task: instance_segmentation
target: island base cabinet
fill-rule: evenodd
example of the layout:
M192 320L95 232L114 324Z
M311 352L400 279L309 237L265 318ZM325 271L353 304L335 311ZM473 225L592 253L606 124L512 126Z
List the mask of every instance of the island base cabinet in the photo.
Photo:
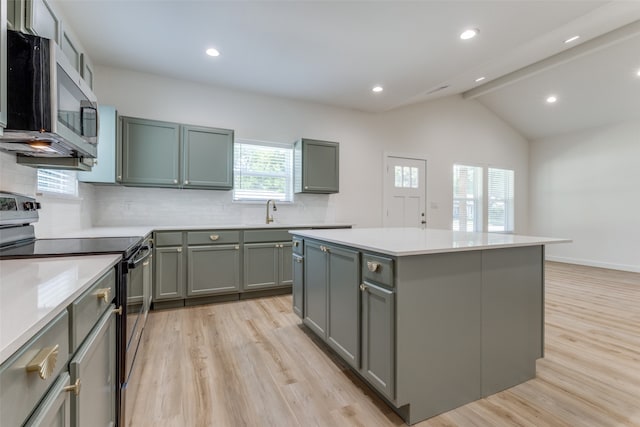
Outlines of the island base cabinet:
M292 290L293 308L293 312L301 318L304 318L304 288L303 284L304 278L304 259L301 255L293 254L293 279Z
M56 382L40 404L37 409L25 425L25 427L67 427L71 426L71 392L66 389L70 384L70 377L67 371L61 374Z
M188 248L188 267L187 296L200 296L233 292L238 292L240 288L240 249L239 245L213 245L211 246L196 246Z
M71 361L69 367L71 378L71 384L79 383L80 387L78 392L73 392L71 398L71 414L72 426L81 427L92 425L99 426L114 426L116 421L115 400L115 388L117 384L115 372L116 364L116 351L115 306L112 306L102 318Z
M395 296L393 291L377 286L365 281L361 286L362 302L361 318L362 336L362 365L361 374L380 392L393 402L395 396Z
M325 254L320 245L312 242L305 242L304 297L304 323L317 334L322 338L326 340L327 310L327 268Z

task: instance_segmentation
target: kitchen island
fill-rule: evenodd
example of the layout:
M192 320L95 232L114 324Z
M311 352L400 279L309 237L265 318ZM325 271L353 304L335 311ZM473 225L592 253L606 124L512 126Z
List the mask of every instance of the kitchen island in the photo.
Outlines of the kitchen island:
M305 325L322 339L339 355L400 414L409 425L534 378L537 359L543 357L544 265L544 245L569 240L495 233L472 233L412 228L377 228L369 229L290 231L294 236L294 311L301 316Z

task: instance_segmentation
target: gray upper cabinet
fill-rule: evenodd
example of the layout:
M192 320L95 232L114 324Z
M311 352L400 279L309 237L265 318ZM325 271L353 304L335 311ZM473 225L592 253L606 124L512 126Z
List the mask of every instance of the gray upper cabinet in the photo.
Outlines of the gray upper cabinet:
M6 0L2 0L0 3L0 135L2 135L3 130L6 126L7 114L7 98L6 75L7 62L6 51L7 53L6 44L7 18L8 11L7 10L7 4Z
M178 187L180 175L179 164L180 164L179 151L180 136L178 124L166 122L126 117L121 117L122 123L122 170L121 183L142 186Z
M62 32L61 42L60 46L61 46L62 51L67 58L72 67L73 67L80 75L82 71L81 66L81 60L82 54L79 45L75 39L73 35L69 34L71 33L64 28Z
M60 45L61 39L61 22L57 13L48 0L8 0L11 4L8 11L12 12L11 18L12 22L12 26L14 30L20 31L36 35L53 40Z
M122 176L121 172L116 171L122 166L116 163L118 149L122 148L117 147L118 122L116 109L112 106L99 105L99 111L100 123L98 135L97 161L90 172L77 172L78 180L84 182L116 184L116 174Z
M233 189L233 144L234 134L232 130L190 126L183 125L182 130L183 154L183 180L182 184L184 188Z
M91 61L85 53L81 53L81 75L89 87L93 90L94 73L94 69L93 65Z
M295 142L294 149L294 188L296 193L317 193L326 194L339 192L339 144L335 142L323 141L303 138Z
M183 188L222 189L227 190L233 188L233 142L234 134L233 130L193 126L129 117L121 117L122 122L120 163L122 173L118 175L117 181L126 185Z

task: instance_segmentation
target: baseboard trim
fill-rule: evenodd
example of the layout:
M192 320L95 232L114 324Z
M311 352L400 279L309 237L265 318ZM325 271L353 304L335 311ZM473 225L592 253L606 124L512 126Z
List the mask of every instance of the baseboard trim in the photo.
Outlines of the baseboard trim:
M551 256L547 254L545 260L564 263L575 264L594 267L602 268L625 271L631 272L640 273L640 267L630 265L609 263L590 260L581 259L565 257Z

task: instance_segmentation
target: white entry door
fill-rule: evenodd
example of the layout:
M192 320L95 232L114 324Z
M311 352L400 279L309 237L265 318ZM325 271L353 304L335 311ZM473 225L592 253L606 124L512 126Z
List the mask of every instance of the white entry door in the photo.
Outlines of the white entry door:
M385 196L383 218L383 224L387 227L419 227L426 224L426 160L391 156L386 156L385 184Z

